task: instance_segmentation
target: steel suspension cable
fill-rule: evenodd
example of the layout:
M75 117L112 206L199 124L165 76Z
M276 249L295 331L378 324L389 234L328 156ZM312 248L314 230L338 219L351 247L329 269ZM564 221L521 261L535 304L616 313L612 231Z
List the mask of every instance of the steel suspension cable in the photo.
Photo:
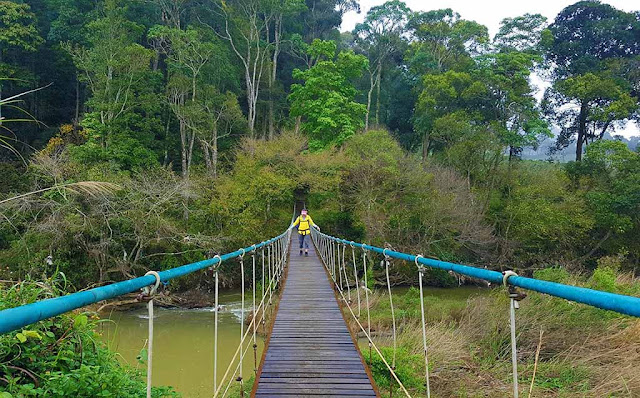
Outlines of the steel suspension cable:
M430 386L428 353L427 348L426 329L425 308L424 304L423 283L423 276L425 271L425 267L421 265L418 265L418 257L423 257L421 254L416 257L415 263L418 269L419 277L420 296L421 314L421 322L423 338L423 348L425 367L425 384L426 388L427 398L430 398Z
M354 244L350 244L352 251L352 258L354 269L354 276L356 287L357 292L358 312L358 318L360 317L361 313L361 312L360 289L357 272L357 268L355 254L355 249L353 245Z
M363 285L364 283L365 296L367 312L367 325L368 335L371 336L371 325L370 310L369 293L369 289L367 285L368 283L367 271L366 250L363 249L363 256L364 278ZM369 361L372 362L371 350L373 342L370 338L369 340Z
M347 276L346 266L345 259L346 246L347 245L343 244L342 251L342 267L346 284L347 285L348 295L348 302L350 306L352 301L351 298L351 292L350 283Z
M256 299L256 270L255 245L251 253L252 261L252 318L255 320L257 318ZM258 365L257 360L257 348L256 327L256 323L254 320L253 324L253 342L254 364L254 376L257 376Z
M367 338L369 342L369 347L373 347L376 352L385 365L390 371L391 374L395 380L398 384L400 388L405 394L407 397L411 397L411 396L404 386L402 382L397 375L383 355L379 349L373 342L371 336L360 322L351 308L352 307L347 307L356 322L360 328ZM343 298L344 300L344 295L341 291Z
M267 245L267 263L269 275L269 305L271 305L272 301L271 281L273 280L272 271L271 251L272 251L271 245Z
M252 328L254 323L258 322L256 317L250 323L243 336L242 337L240 342L223 376L220 381L220 386L217 388L214 396L218 396L218 395L231 371L232 367L241 351L241 347L244 347L244 343L248 336ZM258 309L263 309L267 302L267 297L268 295L266 291L262 296L259 306L258 304ZM261 321L263 321L265 312L263 310L261 311L262 317ZM237 365L234 371L235 373L237 370ZM274 284L274 281L271 281L270 284ZM247 349L249 346L247 344ZM246 353L246 348L244 352Z
M385 365L389 370L392 377L398 384L400 388L407 397L411 397L401 381L390 364L388 362L371 338L370 319L370 315L368 312L368 328L366 330L350 306L346 306L354 319L367 338L370 351L369 358L372 358L371 350L374 349ZM329 271L329 264L330 256L326 257L322 256L325 267ZM347 299L344 294L344 291L336 285L337 291L341 294L342 300L346 302ZM363 262L365 266L365 279L366 277L366 252L363 248ZM368 294L368 288L365 287L365 291L367 299L367 308L369 307ZM317 241L321 241L325 237L319 237Z
M244 358L251 345L251 340L249 337L253 328L255 334L255 328L258 322L265 323L265 313L264 308L267 304L267 299L268 293L274 291L278 282L276 278L269 281L269 287L268 291L263 289L263 294L259 304L255 312L261 314L261 319L259 320L255 315L252 319L246 330L241 336L240 342L229 364L214 393L214 397L217 397L220 393L223 387L226 386L221 396L225 396L232 383L233 379L230 379L228 383L226 383L227 378L231 372L241 374L242 358L238 361L235 369L232 369L237 357ZM248 340L249 342L245 349L244 344ZM245 319L241 319L241 324L243 325ZM241 394L243 393L242 386L241 387ZM275 253L275 249L271 252Z
M214 276L215 280L214 285L215 285L214 290L214 367L213 371L214 397L217 390L217 374L218 340L218 333L219 293L219 270L222 260L219 255L215 256L219 258L219 262L214 267Z
M262 263L262 284L261 286L262 296L266 295L265 274L265 250L263 246L261 251ZM266 333L266 328L264 320L264 316L262 317L263 323L262 321L263 333L263 337Z
M389 272L390 261L389 260L390 258L383 251L386 276L387 287L388 291L392 320L393 345L392 366L392 370L395 371L396 367L397 336L396 329L396 324L395 313L393 303ZM390 383L390 396L394 395L393 394L393 385L394 384Z
M507 281L512 276L518 276L514 271L505 271L503 274L503 284L507 290L510 301L509 309L510 319L511 356L512 360L513 393L514 398L518 398L519 394L518 381L517 354L515 315L515 310L519 308L519 296L514 287L508 285Z
M336 251L338 266L339 281L340 285L340 289L343 290L344 286L343 285L343 277L341 264L340 257L340 245L338 244L336 244Z
M241 274L241 306L240 329L240 344L242 344L244 333L244 314L245 298L244 300L245 292L245 285L244 262L244 258L245 252L242 248L242 253L239 257L240 266ZM244 357L241 349L239 360L239 367L237 380L240 385L240 394L241 398L245 397L244 396L242 367Z

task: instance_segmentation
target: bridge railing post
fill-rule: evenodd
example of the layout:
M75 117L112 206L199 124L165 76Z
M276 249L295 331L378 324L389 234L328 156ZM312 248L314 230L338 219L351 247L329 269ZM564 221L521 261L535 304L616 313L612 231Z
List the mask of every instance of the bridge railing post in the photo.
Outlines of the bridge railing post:
M217 382L218 378L217 373L217 369L218 330L219 306L219 270L222 263L222 258L218 255L214 256L214 258L218 258L218 263L213 265L214 279L214 357L213 380L213 385L214 397L216 396L218 388Z
M147 377L146 394L147 398L151 398L152 386L152 371L154 324L154 297L160 284L161 279L158 273L154 271L149 271L144 275L153 275L155 278L154 284L143 289L143 295L144 295L150 298L148 302L148 333L147 356Z
M239 257L241 276L241 306L240 329L240 344L241 346L244 336L244 316L245 298L244 300L245 292L245 284L244 263L245 249L239 249L243 252ZM236 380L239 382L240 388L240 396L243 398L244 396L243 381L243 368L244 350L240 349L239 361L238 372L238 376Z
M512 369L513 381L513 394L514 398L518 398L519 394L518 379L517 356L517 343L515 319L515 313L516 309L519 309L519 302L527 295L516 290L516 287L508 284L508 279L512 276L519 276L514 271L503 271L503 284L507 290L509 299L510 334L511 344Z
M429 371L428 350L426 334L426 321L424 301L423 282L423 277L426 270L424 266L418 264L418 259L424 256L418 254L414 260L415 264L418 269L419 281L420 302L421 312L421 321L423 341L423 350L425 366L425 386L426 390L427 398L430 398L430 382Z
M256 331L257 325L257 319L256 294L256 249L254 244L251 252L252 262L252 300L253 334L253 343L254 365L254 376L257 376L258 365L257 360L257 335Z

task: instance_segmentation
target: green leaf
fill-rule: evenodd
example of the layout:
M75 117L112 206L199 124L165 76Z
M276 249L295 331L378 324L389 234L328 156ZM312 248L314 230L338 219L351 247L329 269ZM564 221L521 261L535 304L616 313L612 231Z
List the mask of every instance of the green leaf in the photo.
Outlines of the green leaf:
M27 337L22 333L18 333L17 332L16 337L20 342L21 343L25 343L27 341Z
M28 338L37 339L41 340L42 338L42 336L36 331L27 330L23 330L22 333L22 334Z
M0 392L0 398L11 398L13 397L12 394L11 394L7 392Z
M145 348L143 348L140 352L138 356L136 357L137 361L141 364L145 362L147 358L148 354L147 353L147 349Z
M85 315L83 314L79 314L81 315L77 315L74 320L74 327L75 329L79 329L82 328L86 326L88 322L88 317Z

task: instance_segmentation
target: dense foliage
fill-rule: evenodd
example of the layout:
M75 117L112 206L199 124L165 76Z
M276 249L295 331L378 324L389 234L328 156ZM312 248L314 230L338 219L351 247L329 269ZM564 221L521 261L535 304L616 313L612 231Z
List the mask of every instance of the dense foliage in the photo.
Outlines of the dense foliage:
M0 336L0 380L3 384L0 394L1 397L114 397L131 398L144 397L146 390L141 371L120 363L113 352L107 349L94 329L98 320L97 316L89 312L76 312L61 315L17 331ZM59 295L65 288L66 281L63 273L59 273L41 282L27 280L13 286L0 285L0 310ZM179 396L169 388L153 387L152 397L174 397Z
M603 140L616 126L638 117L639 17L595 1L579 2L564 9L550 25L538 13L505 19L492 39L485 26L462 18L451 9L415 12L396 0L372 8L351 34L337 34L342 13L357 8L357 2L342 0L269 2L260 0L216 1L34 1L0 3L2 33L0 109L3 117L2 196L8 198L45 188L44 192L1 203L0 258L8 267L8 277L21 278L63 270L76 287L131 277L151 268L167 268L271 236L287 225L292 199L304 197L330 231L383 244L399 245L450 260L534 270L552 263L574 269L593 269L601 256L622 255L625 268L636 269L640 260L638 236L639 175L638 154L621 143ZM534 146L558 127L558 147L577 139L576 163L558 164L519 160L523 149ZM85 181L114 184L108 192L70 191L63 185ZM552 81L541 104L537 99L532 75L546 76ZM51 83L49 87L5 103L4 99Z
M0 289L2 308L55 294L50 277L61 272L67 277L65 292L121 280L207 258L277 235L288 226L294 201L304 201L322 230L351 239L453 261L534 274L548 268L585 274L593 287L616 291L615 272L637 274L640 267L640 152L610 137L626 123L640 123L640 13L623 11L597 1L580 1L563 9L551 24L539 13L506 18L493 38L484 25L463 18L452 9L413 11L400 0L391 0L372 8L352 32L339 33L343 13L359 9L357 0L0 0L0 280L13 288ZM120 367L95 339L91 320L84 314L69 314L6 336L0 342L0 387L16 395L59 396L109 394L111 386L134 397L141 391L136 372ZM576 144L575 161L565 163L522 160L523 150L536 147L544 139L554 139L557 149ZM200 272L170 283L169 292L210 288L211 278ZM415 284L412 264L397 264L392 271L393 284ZM445 287L459 282L447 273L431 271L427 276L428 284ZM228 262L222 280L223 286L238 285L238 267ZM541 77L550 82L541 101L534 81ZM370 286L383 279L382 271L372 265ZM492 336L478 336L479 340L493 342Z

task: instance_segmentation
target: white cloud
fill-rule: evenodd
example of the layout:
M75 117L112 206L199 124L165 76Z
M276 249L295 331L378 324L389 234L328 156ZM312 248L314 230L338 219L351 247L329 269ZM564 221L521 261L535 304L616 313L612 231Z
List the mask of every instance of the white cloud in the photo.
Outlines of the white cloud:
M406 4L414 11L425 11L446 8L450 8L459 13L462 18L475 21L488 27L491 36L495 35L499 29L500 21L505 18L518 16L528 13L539 13L546 16L551 23L556 15L564 8L576 2L576 0L545 0L529 1L513 0L509 1L501 0L487 0L483 1L475 0L405 0ZM362 22L368 10L374 6L383 4L386 0L360 0L361 13L349 12L344 15L341 31L351 31L357 23ZM640 2L625 0L608 0L603 2L626 11L632 11L640 9ZM621 130L616 131L612 134L620 134L627 137L640 135L640 130L635 123L627 123L627 127Z

